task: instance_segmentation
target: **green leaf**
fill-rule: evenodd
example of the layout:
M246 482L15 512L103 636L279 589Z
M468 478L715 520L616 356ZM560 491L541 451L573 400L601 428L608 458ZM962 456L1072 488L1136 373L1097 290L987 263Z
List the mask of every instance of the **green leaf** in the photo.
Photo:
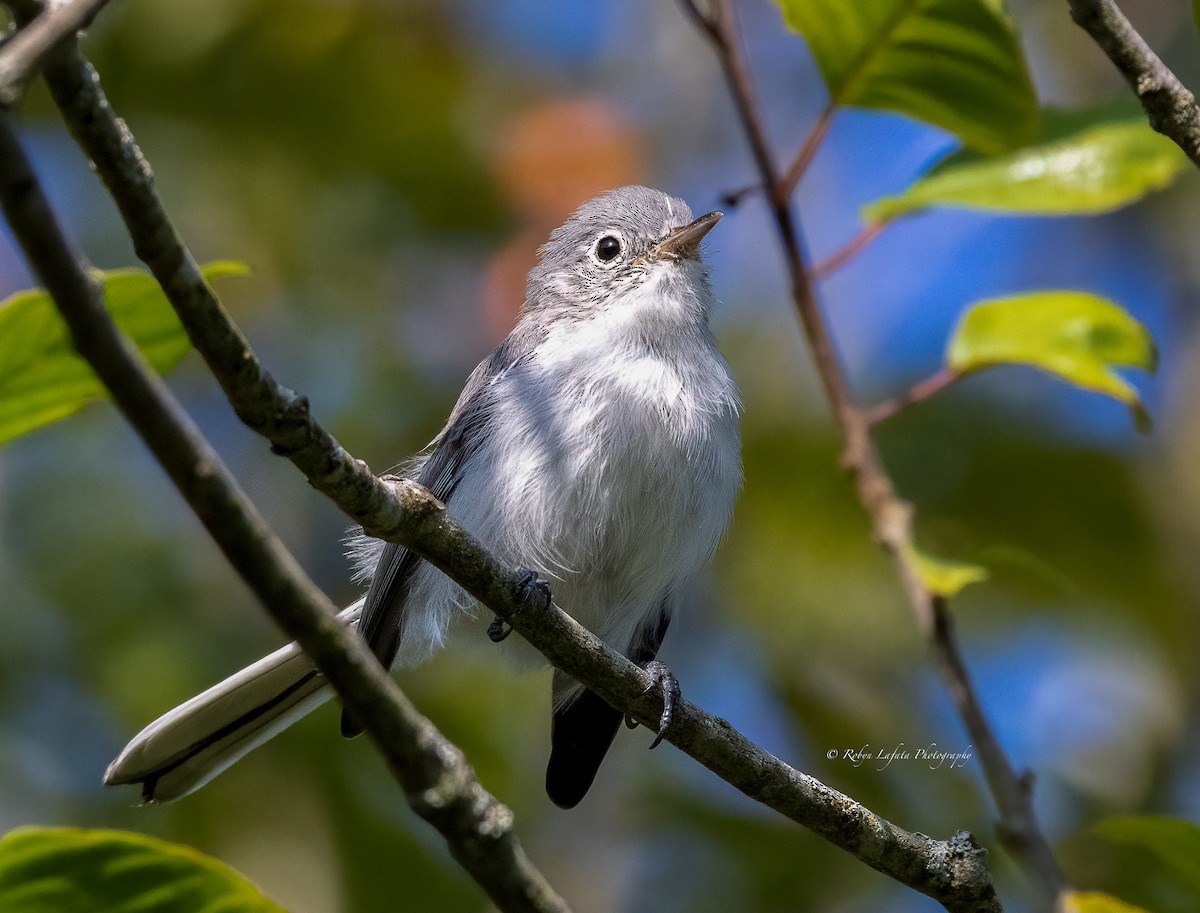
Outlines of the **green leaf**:
M255 886L230 867L191 848L134 833L70 828L19 828L0 839L0 913L214 913L283 913L282 908L265 897Z
M1118 209L1170 184L1190 163L1176 144L1152 130L1141 117L1089 127L1072 136L1025 148L1001 158L968 160L940 167L896 196L883 198L863 208L863 217L870 222L886 221L934 206L952 206L1033 215L1095 214Z
M803 35L822 74L833 104L897 111L951 131L968 146L990 155L1025 145L1037 135L1039 113L1035 93L1012 20L1000 0L778 0L787 26Z
M49 295L39 289L15 293L0 304L0 444L47 424L69 416L107 393L86 362L75 353L65 327ZM154 278L141 270L115 270L101 275L107 308L122 331L133 340L156 371L163 374L175 367L191 347L185 331ZM243 264L221 261L203 267L206 280L247 273L249 269Z
M1115 366L1154 371L1158 362L1155 344L1145 327L1112 301L1089 293L1073 291L1046 291L981 302L970 309L961 319L948 344L946 360L950 368L962 374L1009 362L1034 366L1054 374L1075 385L1116 398L1129 407L1139 428L1145 430L1150 422L1135 388L1111 369Z
M1069 891L1062 896L1062 907L1063 913L1148 913L1144 908L1129 904L1111 895L1099 892L1091 892Z
M948 598L954 596L966 586L987 580L989 575L985 568L971 564L949 561L931 556L910 543L907 548L908 556L922 583L933 593Z
M1095 826L1096 831L1110 840L1139 846L1149 851L1182 875L1194 890L1200 891L1200 825L1188 820L1161 816L1129 816L1105 819Z

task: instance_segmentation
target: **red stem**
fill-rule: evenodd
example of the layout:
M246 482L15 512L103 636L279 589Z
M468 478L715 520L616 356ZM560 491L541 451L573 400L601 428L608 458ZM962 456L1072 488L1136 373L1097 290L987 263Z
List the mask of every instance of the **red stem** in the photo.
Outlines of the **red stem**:
M840 269L869 245L886 228L889 223L885 221L869 223L849 241L835 252L813 266L810 271L813 280L823 280L833 273Z
M909 390L893 398L878 404L866 411L866 419L872 425L891 417L909 406L927 399L961 379L965 375L944 365L939 371L912 386Z
M809 133L797 154L782 179L781 185L777 190L780 197L789 198L802 178L828 132L837 108L831 100L824 108Z

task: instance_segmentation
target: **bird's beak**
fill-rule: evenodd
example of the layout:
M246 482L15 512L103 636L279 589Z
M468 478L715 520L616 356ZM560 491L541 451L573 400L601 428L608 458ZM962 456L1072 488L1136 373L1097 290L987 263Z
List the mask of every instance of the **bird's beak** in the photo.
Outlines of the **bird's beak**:
M685 226L674 229L651 249L650 254L652 258L672 259L691 258L695 257L701 241L723 216L723 212L715 211L701 216Z

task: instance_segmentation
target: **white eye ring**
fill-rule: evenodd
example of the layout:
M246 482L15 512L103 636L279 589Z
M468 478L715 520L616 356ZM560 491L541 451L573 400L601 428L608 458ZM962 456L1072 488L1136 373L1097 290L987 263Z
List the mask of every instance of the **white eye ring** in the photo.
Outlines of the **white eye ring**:
M615 230L605 230L594 242L591 247L590 256L594 263L604 268L613 268L624 259L625 245L624 239L620 232Z

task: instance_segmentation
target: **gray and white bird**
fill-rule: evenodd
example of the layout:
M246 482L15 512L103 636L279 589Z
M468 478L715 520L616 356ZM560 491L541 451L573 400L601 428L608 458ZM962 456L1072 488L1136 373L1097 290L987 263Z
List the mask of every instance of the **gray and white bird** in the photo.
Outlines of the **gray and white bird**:
M515 329L472 373L443 431L401 474L429 488L457 521L507 562L535 569L550 582L556 604L614 648L653 672L668 702L679 686L655 657L691 581L715 553L742 481L738 391L708 325L714 298L698 247L722 213L693 217L684 201L635 185L609 192L583 204L540 250ZM107 769L106 784L140 784L145 801L167 801L188 794L333 695L331 688L295 644L288 645L172 710L142 731ZM417 665L464 627L480 634L480 608L457 584L404 548L357 535L351 546L359 577L371 581L365 597L341 613L360 632L385 668ZM566 675L553 676L552 744L545 785L554 803L571 808L586 795L623 716ZM519 636L504 642L505 651L540 658ZM351 736L359 727L343 713L343 731ZM504 635L494 623L489 632L496 641Z

